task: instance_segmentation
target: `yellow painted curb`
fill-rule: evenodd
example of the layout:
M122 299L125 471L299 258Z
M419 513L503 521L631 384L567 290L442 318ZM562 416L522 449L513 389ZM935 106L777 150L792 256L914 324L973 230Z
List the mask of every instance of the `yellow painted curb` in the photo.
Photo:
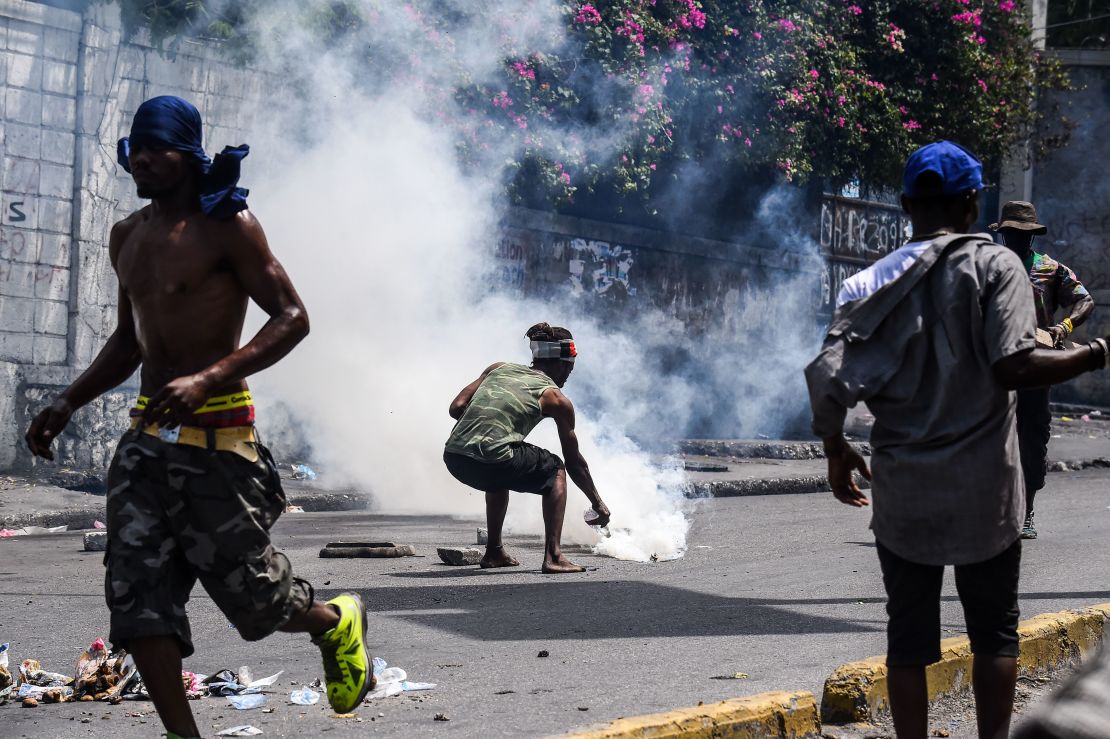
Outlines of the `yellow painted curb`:
M1073 664L1093 650L1102 641L1106 622L1110 617L1110 602L1076 611L1043 614L1021 622L1018 628L1020 642L1019 671L1021 675L1034 675L1068 664ZM880 656L846 664L838 668L825 682L821 706L821 719L827 723L841 723L872 720L878 713L889 709L885 657ZM942 659L926 668L929 701L969 689L971 684L972 655L967 637L957 637L941 641Z
M761 694L657 714L618 719L603 727L585 732L568 735L567 739L664 739L675 737L686 739L758 739L786 737L797 739L821 736L821 730L815 696L808 692L770 692Z

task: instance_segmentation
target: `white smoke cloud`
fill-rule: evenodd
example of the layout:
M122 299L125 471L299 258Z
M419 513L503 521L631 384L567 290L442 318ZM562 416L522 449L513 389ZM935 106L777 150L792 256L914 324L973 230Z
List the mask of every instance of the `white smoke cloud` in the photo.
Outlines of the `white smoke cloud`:
M287 359L255 381L264 430L267 399L280 399L302 423L316 463L330 482L349 482L371 492L380 511L398 513L480 514L484 497L451 479L440 458L452 422L446 411L455 393L494 361L528 361L524 329L539 320L570 327L582 346L582 356L565 392L571 397L603 398L595 407L578 406L581 444L602 495L613 511L613 536L598 543L599 553L641 561L673 558L684 553L689 511L680 471L658 469L629 438L638 419L671 412L695 391L683 382L654 383L642 340L581 314L575 306L486 294L485 268L502 212L501 165L517 151L491 152L484 170L461 170L452 133L429 112L444 99L436 94L441 69L461 66L476 80L494 75L507 49L539 49L564 41L551 31L561 26L559 3L488 3L482 16L455 28L450 58L442 58L419 24L419 12L388 4L377 5L378 21L361 38L341 48L322 48L288 21L291 5L269 10L259 21L262 66L288 65L309 82L278 92L256 112L248 174L252 206L308 307L313 333ZM364 91L353 55L376 44L384 50L419 49L418 68L428 70L426 84ZM542 533L540 502L533 496L517 495L511 500L507 529L518 533ZM564 541L593 544L599 538L580 518L587 499L571 486ZM621 134L610 130L576 130L547 134L590 137L596 147ZM552 423L545 422L533 440L558 452ZM659 330L674 333L681 328L664 320Z

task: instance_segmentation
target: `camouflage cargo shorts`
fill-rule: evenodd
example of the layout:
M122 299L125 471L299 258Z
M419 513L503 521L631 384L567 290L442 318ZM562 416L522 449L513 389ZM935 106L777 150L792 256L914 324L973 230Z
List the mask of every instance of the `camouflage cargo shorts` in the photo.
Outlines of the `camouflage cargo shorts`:
M271 545L269 530L287 505L278 474L268 450L258 444L259 458L255 464L234 453L168 443L133 430L123 435L108 472L106 578L106 600L111 614L110 639L117 648L125 648L132 638L170 635L179 639L184 657L194 653L185 605L198 578L215 603L245 639L254 641L269 635L312 604L312 586L293 576L288 558Z

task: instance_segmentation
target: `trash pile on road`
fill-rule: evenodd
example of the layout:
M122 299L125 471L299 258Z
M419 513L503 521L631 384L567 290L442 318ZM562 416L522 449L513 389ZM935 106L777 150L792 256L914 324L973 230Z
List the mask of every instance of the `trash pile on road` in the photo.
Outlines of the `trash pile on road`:
M15 676L9 668L9 643L0 643L0 705L16 698L26 707L75 701L106 701L115 705L125 700L150 700L131 655L124 650L110 651L102 638L97 638L78 657L73 676L47 670L35 659L24 659ZM236 672L224 668L209 676L183 670L182 679L187 697L192 701L207 697L223 697L236 710L256 709L265 705L283 671L258 679L254 679L248 666L243 666ZM384 659L375 657L372 664L378 686L367 695L367 702L405 693L435 689L436 684L410 681L406 671L398 667L390 667ZM319 679L310 684L290 692L288 703L309 707L320 702L322 685Z

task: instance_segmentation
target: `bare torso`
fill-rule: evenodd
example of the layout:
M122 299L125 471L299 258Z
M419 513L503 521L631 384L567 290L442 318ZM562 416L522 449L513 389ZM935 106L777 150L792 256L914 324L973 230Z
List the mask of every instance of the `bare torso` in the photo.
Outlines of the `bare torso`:
M239 348L249 295L237 278L227 256L227 241L234 229L199 212L177 219L164 219L147 206L120 223L121 237L114 263L121 289L130 301L142 361L141 374L142 393L149 396L175 378L199 372ZM213 396L246 388L246 381L238 381L214 390Z

